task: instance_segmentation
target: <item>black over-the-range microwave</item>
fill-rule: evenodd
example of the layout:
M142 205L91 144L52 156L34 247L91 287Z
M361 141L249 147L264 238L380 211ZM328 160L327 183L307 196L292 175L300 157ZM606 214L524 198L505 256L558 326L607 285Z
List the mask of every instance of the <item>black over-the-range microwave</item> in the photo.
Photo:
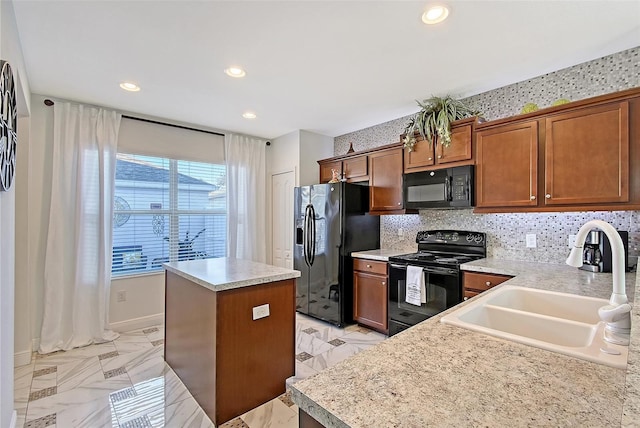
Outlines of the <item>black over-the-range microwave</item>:
M441 208L462 208L474 206L474 184L473 165L468 165L428 171L404 174L403 179L404 205L408 209Z

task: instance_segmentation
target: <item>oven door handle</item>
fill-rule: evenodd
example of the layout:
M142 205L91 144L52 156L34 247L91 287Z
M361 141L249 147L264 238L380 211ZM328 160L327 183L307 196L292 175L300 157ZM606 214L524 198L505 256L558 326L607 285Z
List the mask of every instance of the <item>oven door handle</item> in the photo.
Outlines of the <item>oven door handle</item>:
M407 269L407 265L403 265L397 264L389 263L389 267L392 268L398 269L405 270Z
M453 275L457 274L457 270L444 267L422 267L423 271L428 273L447 274ZM389 267L402 270L407 270L407 265L403 265L391 263L389 263Z
M424 267L423 270L424 272L440 274L445 274L454 275L458 274L458 270L444 267Z

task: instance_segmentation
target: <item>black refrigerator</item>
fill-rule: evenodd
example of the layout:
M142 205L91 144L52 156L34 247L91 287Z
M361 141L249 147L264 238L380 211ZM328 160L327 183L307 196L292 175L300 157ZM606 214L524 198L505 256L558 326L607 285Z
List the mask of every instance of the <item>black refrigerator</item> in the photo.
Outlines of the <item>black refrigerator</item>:
M355 251L361 251L380 248L380 217L367 214L369 207L369 186L342 182L298 187L294 191L294 269L301 271L301 277L297 279L296 302L296 311L326 321L340 327L353 321L353 262L350 254Z

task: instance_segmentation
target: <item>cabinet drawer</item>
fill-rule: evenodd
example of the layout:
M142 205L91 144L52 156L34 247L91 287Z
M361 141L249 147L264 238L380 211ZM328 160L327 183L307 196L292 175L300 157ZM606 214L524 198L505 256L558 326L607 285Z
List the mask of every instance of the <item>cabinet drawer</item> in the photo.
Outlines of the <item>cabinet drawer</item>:
M387 275L387 262L375 261L366 259L354 258L354 271L359 271L373 273L381 275Z
M473 291L465 289L464 292L464 299L462 300L467 300L473 297L474 297L480 293L476 291Z
M487 290L495 286L512 278L511 276L492 274L482 274L469 272L465 272L463 282L464 280L464 284L465 294L467 289L474 290L482 291Z

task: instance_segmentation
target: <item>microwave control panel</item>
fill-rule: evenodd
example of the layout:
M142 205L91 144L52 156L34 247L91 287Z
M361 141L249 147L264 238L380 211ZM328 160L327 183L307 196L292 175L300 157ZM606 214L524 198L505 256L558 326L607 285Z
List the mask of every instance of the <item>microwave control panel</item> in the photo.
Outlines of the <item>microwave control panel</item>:
M452 186L452 197L454 201L467 200L468 198L467 194L468 190L467 181L467 176L454 176Z

